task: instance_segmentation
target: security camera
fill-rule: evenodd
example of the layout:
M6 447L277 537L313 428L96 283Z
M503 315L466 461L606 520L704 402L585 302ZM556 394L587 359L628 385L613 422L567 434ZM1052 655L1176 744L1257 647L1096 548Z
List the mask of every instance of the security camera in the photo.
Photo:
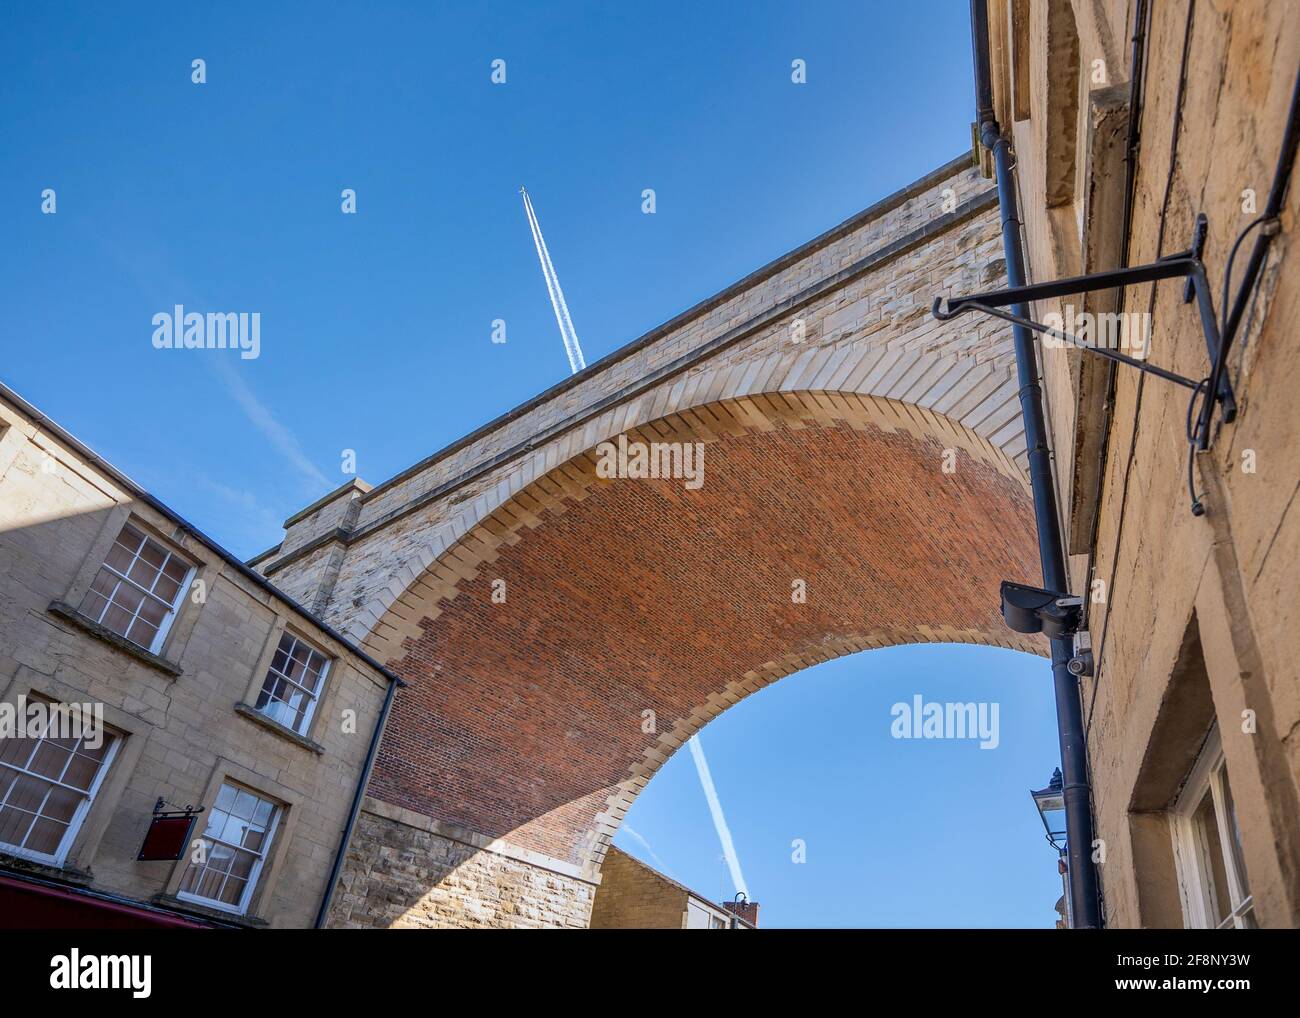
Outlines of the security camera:
M1070 637L1077 632L1081 618L1082 598L1056 591L1003 581L1001 585L1001 609L1004 620L1013 631L1025 634L1043 633L1051 639Z
M1094 672L1094 662L1092 650L1083 650L1070 659L1067 663L1067 670L1076 677L1092 676Z

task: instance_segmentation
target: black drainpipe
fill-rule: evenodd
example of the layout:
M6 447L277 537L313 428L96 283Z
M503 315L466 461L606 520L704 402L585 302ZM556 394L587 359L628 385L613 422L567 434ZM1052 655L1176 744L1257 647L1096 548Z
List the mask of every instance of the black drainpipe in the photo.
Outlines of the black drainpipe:
M334 892L345 860L346 854L362 805L367 787L397 689L404 684L399 678L392 677L378 718L376 722L361 774L356 787L347 822L335 854L330 874L313 927L319 929L324 927Z
M1094 837L1086 749L1078 681L1066 668L1073 655L1073 639L1061 638L1050 641L1066 814L1068 862L1072 913L1076 928L1101 928L1096 874L1091 858ZM1067 593L1069 588L1039 382L1039 368L1031 331L1013 324L1013 337L1044 588ZM995 119L989 60L989 37L986 0L971 0L972 34L980 140L994 157L1008 285L1013 288L1027 284L1021 241L1015 177L1010 148ZM1016 304L1010 311L1028 318L1030 309Z

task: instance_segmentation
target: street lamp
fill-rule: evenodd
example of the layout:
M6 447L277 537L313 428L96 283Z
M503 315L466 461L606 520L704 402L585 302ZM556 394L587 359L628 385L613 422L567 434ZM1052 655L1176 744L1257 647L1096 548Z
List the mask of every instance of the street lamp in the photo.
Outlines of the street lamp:
M1063 793L1063 779L1060 769L1056 768L1047 787L1030 793L1037 808L1044 826L1048 842L1060 853L1065 853L1066 817Z
M1048 843L1058 851L1058 869L1062 877L1064 912L1067 927L1073 927L1073 915L1066 857L1066 815L1063 792L1063 779L1060 769L1056 768L1047 787L1030 793L1044 826Z

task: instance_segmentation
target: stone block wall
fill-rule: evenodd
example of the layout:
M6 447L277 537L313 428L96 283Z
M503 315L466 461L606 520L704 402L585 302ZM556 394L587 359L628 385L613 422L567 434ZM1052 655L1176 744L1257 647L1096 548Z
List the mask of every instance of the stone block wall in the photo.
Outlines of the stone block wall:
M593 929L677 929L685 927L689 894L686 889L646 866L620 850L612 847L602 866L602 882L597 891L590 924Z
M589 922L596 883L541 864L528 854L374 800L369 800L355 831L327 925L332 928L585 928Z

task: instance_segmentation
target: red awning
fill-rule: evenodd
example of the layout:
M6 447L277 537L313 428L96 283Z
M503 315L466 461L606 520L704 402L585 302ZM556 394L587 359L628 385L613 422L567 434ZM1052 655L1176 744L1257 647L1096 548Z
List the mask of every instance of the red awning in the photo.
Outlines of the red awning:
M72 889L48 885L0 875L0 928L15 929L130 929L175 928L196 929L213 928L212 924L174 914L101 898Z

